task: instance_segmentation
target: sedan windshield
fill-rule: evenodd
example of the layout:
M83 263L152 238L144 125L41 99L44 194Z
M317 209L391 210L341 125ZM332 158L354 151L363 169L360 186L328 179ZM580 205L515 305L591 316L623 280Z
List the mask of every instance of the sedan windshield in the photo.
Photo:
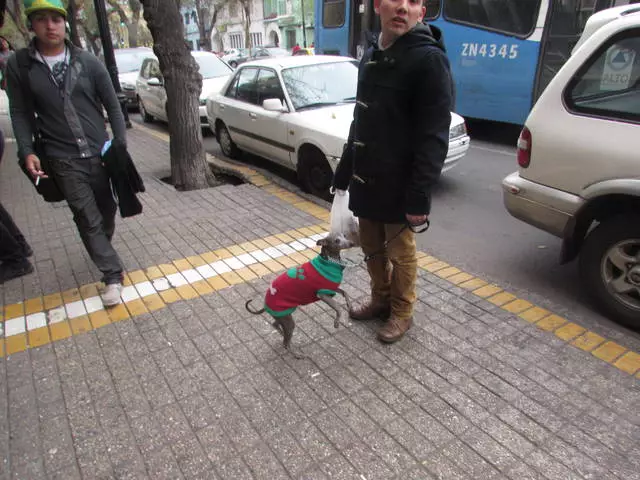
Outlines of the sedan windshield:
M145 51L135 52L124 52L118 53L116 49L115 55L116 63L119 73L125 73L138 72L145 58L153 57L153 53Z
M199 65L199 72L204 79L219 77L231 74L234 71L229 66L213 54L210 55L203 55L193 56Z
M282 70L282 76L293 105L296 110L332 105L355 101L357 85L357 67L351 62L337 62L333 63L324 63L287 68Z

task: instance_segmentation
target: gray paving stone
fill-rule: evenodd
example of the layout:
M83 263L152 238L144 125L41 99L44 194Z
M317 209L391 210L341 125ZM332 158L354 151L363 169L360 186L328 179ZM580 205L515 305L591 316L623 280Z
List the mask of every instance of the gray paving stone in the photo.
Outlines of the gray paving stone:
M320 463L323 460L337 454L336 447L330 443L328 437L315 425L310 421L305 421L297 425L290 427L289 431L293 436L298 444L311 456L316 463Z
M320 303L298 310L293 344L310 357L299 361L285 351L267 315L256 317L244 310L245 300L262 296L275 274L148 313L0 360L0 461L0 478L183 478L187 479L300 478L396 479L467 478L637 480L640 472L640 416L634 406L640 404L637 380L435 275L420 271L414 328L400 343L381 346L374 334L380 323L348 322L333 330L333 312ZM133 129L132 151L149 190L142 196L144 215L119 222L114 242L128 270L144 268L321 221L251 185L179 192L157 180L158 172L168 172L169 145ZM30 218L25 230L35 250L36 273L0 289L0 303L10 303L95 281L100 277L82 246L67 207L43 204L26 184L6 181L4 170L16 169L5 162L0 180L0 196L17 218ZM368 276L364 268L350 269L343 285L357 302L369 296Z

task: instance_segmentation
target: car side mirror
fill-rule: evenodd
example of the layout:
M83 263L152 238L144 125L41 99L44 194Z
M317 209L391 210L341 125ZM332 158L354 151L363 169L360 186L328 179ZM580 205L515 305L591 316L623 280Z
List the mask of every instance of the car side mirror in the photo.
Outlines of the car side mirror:
M162 80L156 77L151 77L147 82L148 85L151 86L162 86L163 84Z
M264 100L262 106L265 110L269 111L282 112L288 111L281 100L276 98L270 98Z

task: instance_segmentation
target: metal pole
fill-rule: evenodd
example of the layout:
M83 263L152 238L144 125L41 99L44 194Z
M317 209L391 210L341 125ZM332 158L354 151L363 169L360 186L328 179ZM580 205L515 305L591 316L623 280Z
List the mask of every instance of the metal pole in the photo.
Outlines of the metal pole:
M102 45L106 67L109 73L115 90L119 100L127 128L131 128L132 125L128 115L125 96L122 92L118 77L118 73L112 41L107 18L106 8L104 0L94 0L94 6Z
M304 48L307 48L306 33L305 17L304 4L304 0L301 0L302 20L303 40Z

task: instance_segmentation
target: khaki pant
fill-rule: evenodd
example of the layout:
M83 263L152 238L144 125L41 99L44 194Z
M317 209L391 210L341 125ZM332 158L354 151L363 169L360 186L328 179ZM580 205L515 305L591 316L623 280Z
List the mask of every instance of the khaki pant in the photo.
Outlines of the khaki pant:
M407 227L399 236L393 238L402 228L403 224L386 224L359 218L360 242L365 255L381 252L366 263L371 279L371 290L373 302L390 303L392 315L398 318L407 318L412 316L416 295L417 263L415 233ZM383 250L384 242L393 237L386 250Z

